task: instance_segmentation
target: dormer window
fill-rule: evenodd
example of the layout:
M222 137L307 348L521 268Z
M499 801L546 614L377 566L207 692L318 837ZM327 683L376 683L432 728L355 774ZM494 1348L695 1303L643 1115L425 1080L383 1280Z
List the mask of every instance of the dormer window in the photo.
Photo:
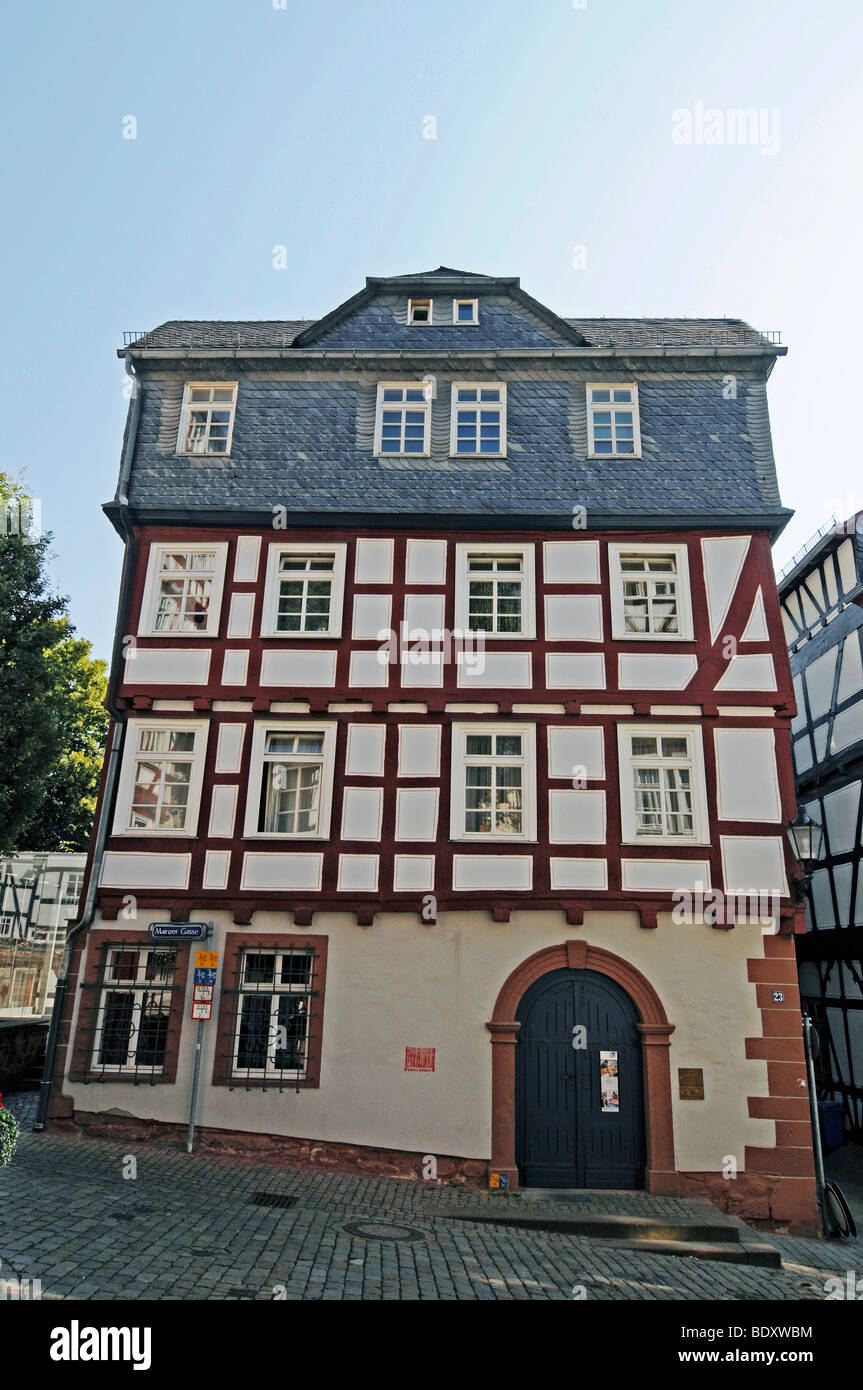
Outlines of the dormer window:
M587 390L589 442L589 454L594 457L620 456L641 457L641 446L638 404L638 391L636 383L588 383Z
M185 385L177 447L179 454L230 454L237 388L237 382L192 382Z
M452 323L479 323L479 299L454 299L452 303Z
M408 302L408 324L431 324L433 320L433 300L426 298L411 298Z

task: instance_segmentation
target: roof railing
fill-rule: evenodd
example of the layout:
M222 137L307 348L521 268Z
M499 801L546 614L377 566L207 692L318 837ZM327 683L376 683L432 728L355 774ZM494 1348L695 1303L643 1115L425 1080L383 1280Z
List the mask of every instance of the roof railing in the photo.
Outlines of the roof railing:
M835 513L822 525L792 557L777 574L777 583L779 583L796 568L796 567L823 537L829 533L837 531L839 524Z

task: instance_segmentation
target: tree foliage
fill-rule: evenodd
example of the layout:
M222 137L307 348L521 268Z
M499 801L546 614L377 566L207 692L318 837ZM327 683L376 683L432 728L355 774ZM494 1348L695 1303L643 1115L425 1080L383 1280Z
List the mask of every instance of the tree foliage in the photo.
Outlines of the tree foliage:
M67 614L67 599L51 592L46 574L50 536L31 537L17 533L8 523L9 507L16 508L27 498L22 483L0 476L0 540L0 850L6 853L21 849L50 850L86 849L93 816L101 755L109 715L101 705L105 691L105 663L91 659L89 643L76 638Z

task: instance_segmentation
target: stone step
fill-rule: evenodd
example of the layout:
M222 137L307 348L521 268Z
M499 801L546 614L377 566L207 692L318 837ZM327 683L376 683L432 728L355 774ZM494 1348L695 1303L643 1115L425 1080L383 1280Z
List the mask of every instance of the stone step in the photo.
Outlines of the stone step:
M714 1242L683 1240L626 1240L606 1239L594 1242L610 1249L625 1250L647 1254L658 1254L698 1258L702 1260L722 1261L773 1268L781 1268L781 1253L764 1241L730 1241Z

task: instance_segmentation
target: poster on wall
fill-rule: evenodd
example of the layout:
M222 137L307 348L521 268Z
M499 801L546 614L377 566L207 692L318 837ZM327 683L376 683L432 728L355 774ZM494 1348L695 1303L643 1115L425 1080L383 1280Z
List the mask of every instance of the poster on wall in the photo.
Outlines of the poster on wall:
M603 1113L619 1113L618 1064L618 1051L600 1051L601 1108Z

